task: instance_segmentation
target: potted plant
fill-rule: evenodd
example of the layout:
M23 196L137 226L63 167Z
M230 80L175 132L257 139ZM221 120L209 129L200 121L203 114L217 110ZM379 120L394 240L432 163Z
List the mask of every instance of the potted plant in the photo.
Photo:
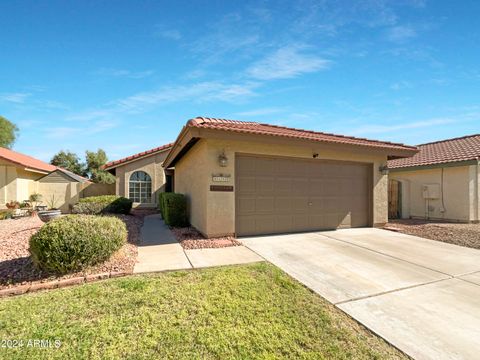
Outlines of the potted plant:
M7 203L6 202L6 207L11 210L14 210L20 208L20 203L17 201L13 201L13 200L11 201Z
M31 212L31 216L35 216L37 212L37 204L42 201L41 200L42 196L40 194L36 193L32 193L29 197L29 202L30 202L32 207Z
M48 210L46 210L38 211L38 215L40 219L41 220L46 223L52 220L61 216L61 212L56 206L59 200L55 197L54 193L46 202L47 202Z

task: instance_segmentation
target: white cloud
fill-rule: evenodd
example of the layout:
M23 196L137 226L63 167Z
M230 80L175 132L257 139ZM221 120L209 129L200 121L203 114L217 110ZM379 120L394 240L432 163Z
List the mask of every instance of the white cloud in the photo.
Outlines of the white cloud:
M279 49L265 58L255 63L247 69L247 75L253 78L263 80L268 80L294 78L303 74L315 72L326 69L330 66L331 62L318 56L302 52L302 48L294 46L287 46Z
M239 116L252 117L259 116L268 115L280 113L285 111L285 109L279 108L258 108L260 109L256 109L248 111L239 112L234 115Z
M90 123L84 125L86 126L82 126L68 127L69 126L54 127L45 129L45 136L49 138L56 139L62 139L80 135L88 135L100 133L109 130L118 126L118 122L112 121L101 120L92 124Z
M104 76L117 77L121 77L133 79L140 79L148 77L154 74L154 70L137 71L133 71L124 69L108 68L101 68L94 73L97 75Z
M396 82L392 84L391 84L390 88L393 90L400 90L410 88L414 87L413 86L409 81L405 81L404 80Z
M406 25L402 25L404 26L395 26L391 28L387 31L387 37L390 41L399 43L404 42L413 38L417 36L417 34L415 30L412 26Z
M30 96L31 96L31 93L2 93L4 94L0 94L0 101L16 103L24 103L26 99Z
M386 133L395 132L401 130L414 129L430 127L448 124L456 122L454 119L446 118L436 118L432 119L407 123L401 123L390 125L370 125L362 126L349 132L351 134L356 135L371 134Z
M254 88L259 85L255 83L227 84L220 82L202 82L191 85L165 87L155 91L144 92L133 95L126 98L117 100L112 103L114 110L123 111L139 112L144 111L148 108L173 102L186 101L206 102L215 100L229 102L233 102L255 96Z
M179 40L182 38L182 34L178 30L174 29L169 29L167 30L160 30L155 32L156 35L166 39L173 40Z

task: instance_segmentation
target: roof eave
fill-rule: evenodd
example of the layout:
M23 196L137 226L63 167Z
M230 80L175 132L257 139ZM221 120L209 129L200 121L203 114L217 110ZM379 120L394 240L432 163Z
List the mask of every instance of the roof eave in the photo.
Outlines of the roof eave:
M474 165L480 165L479 161L476 159L469 159L471 160L449 161L437 163L409 166L389 168L389 172L395 172L410 171L423 170L440 168L451 167L456 167Z
M127 164L135 161L149 157L166 151L170 151L173 147L167 147L169 148L162 149L148 154L142 155L133 159L130 159L119 163L113 164L109 166L105 166L104 165L103 170L108 171L112 170L116 168Z
M192 141L199 138L205 138L214 137L213 134L221 134L222 139L227 134L231 136L242 136L246 134L242 132L232 131L228 129L216 129L196 127L189 121L183 128L163 164L163 168L168 168L173 167L178 160L189 150L184 151L184 147L188 146L191 147ZM249 134L263 139L268 138L273 141L290 140L311 145L312 144L320 144L342 146L353 148L360 148L382 152L390 159L396 159L410 157L419 152L418 148L414 147L407 147L403 148L373 145L351 144L347 144L339 142L329 141L320 141L313 139L309 139L295 138L287 136L258 134Z

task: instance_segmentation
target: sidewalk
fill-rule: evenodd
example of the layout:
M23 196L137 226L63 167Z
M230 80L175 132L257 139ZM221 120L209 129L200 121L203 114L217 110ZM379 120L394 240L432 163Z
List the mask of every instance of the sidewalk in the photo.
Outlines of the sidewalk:
M178 243L169 229L164 223L159 214L146 216L141 231L141 242L138 248L138 257L134 269L134 273L154 272L158 271L184 269L188 269L192 267L181 245Z
M249 249L243 246L209 249L184 250L180 244L179 244L170 230L164 223L159 214L146 216L141 231L141 242L138 248L138 255L137 262L134 268L134 273L142 273L195 268L241 264L261 261L265 260Z

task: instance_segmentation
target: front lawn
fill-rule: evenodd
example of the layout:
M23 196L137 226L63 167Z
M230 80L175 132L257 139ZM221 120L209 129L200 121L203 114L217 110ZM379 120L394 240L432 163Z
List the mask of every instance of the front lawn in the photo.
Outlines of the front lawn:
M277 268L266 263L128 277L68 288L0 300L0 340L23 340L25 345L28 339L61 340L61 347L42 348L26 347L14 349L0 347L0 359L42 358L99 359L129 358L134 359L170 358L175 359L209 359L298 358L319 359L346 358L365 359L406 358L402 354L368 331L326 301L304 287Z

